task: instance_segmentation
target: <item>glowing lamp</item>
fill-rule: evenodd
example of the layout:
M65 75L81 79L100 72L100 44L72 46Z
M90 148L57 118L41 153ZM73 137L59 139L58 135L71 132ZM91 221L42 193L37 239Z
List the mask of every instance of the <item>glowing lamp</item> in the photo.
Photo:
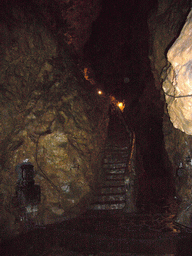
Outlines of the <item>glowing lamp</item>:
M98 94L101 95L102 93L102 91L100 90L98 90Z
M121 102L120 103L119 101L118 106L120 109L123 105L123 103Z
M118 102L117 105L121 111L123 111L125 107L125 106L124 102Z

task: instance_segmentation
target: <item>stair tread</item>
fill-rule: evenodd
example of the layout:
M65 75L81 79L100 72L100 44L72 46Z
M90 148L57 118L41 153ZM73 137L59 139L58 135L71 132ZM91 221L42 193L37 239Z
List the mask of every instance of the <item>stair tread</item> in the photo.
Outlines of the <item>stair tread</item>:
M110 145L106 145L106 149L111 150L116 150L114 151L119 150L127 150L130 148L126 146L120 146Z
M119 153L115 152L113 153L112 151L111 153L109 152L107 153L105 153L103 160L106 160L104 159L109 160L113 160L117 158L120 159L118 158L127 159L125 158L129 157L130 152L117 152Z
M123 173L115 173L113 174L109 173L104 174L106 175L106 179L124 179L125 174Z
M105 152L104 160L106 158L112 158L110 157L114 158L118 156L123 158L127 158L125 157L129 156L129 152L128 151L125 151L121 152Z
M112 201L104 201L106 202L97 201L94 203L93 204L93 205L97 204L96 205L98 204L103 205L108 205L121 204L126 201L124 200L116 200Z
M106 171L106 175L111 176L122 176L124 174L117 172L111 173L107 172Z
M107 196L120 195L125 195L125 191L122 191L122 192L108 193L107 194L103 193L98 193L97 196Z
M104 186L100 187L100 189L107 188L116 188L114 187L118 188L122 188L125 187L125 184L119 185L115 185L111 186L110 184L110 186L106 184L107 185L102 185Z
M116 186L121 185L119 186L123 185L121 186L125 185L124 182L124 180L116 180L118 181L114 180L106 180L105 183L106 185L111 186Z
M124 154L129 154L130 150L131 149L122 149L124 150L120 149L115 149L107 148L103 151L105 152L105 156L111 155Z
M126 166L127 162L128 161L120 161L116 162L118 161L114 162L110 161L111 162L103 162L102 166L103 164L103 166L108 165L116 165L125 164Z
M104 161L103 166L108 165L127 165L127 161L120 161L118 162L105 162Z
M126 168L127 167L127 163L122 163L124 164L107 164L103 165L103 168L106 169L110 168L111 169L117 169Z
M118 178L120 179L112 179L108 178L110 179L106 179L106 182L124 182L125 180L125 178L120 178L122 179Z
M121 174L125 173L125 169L116 169L118 170L114 169L109 169L111 170L105 170L105 173L108 174L117 174L115 173L120 174Z
M99 210L122 210L124 208L125 204L126 203L121 203L123 204L108 204L102 205L98 204L90 206L90 209Z
M110 119L109 127L109 131L108 138L106 142L105 150L103 151L103 155L104 155L102 164L103 182L98 189L98 193L96 195L92 204L91 205L91 209L99 211L103 211L122 210L125 206L126 198L125 175L127 171L129 158L131 150L131 145L130 136L127 132L120 119L116 118L111 120Z
M120 194L106 195L101 195L103 194L98 195L94 198L97 198L94 200L105 200L103 199L109 200L109 201L118 199L118 201L120 197L120 200L125 198L125 192L124 194Z
M108 194L112 193L113 194L121 192L119 193L125 193L126 189L125 190L125 186L121 187L117 187L109 188L102 188L100 193L103 194Z
M117 166L122 165L126 165L127 163L127 161L121 161L123 162L111 163L103 163L103 167L104 166L110 165L109 166L113 165Z

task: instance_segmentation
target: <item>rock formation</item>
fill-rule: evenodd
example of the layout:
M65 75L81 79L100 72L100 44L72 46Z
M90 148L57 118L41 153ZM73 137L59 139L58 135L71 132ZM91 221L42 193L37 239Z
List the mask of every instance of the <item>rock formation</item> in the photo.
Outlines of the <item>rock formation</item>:
M189 9L189 1L159 1L159 7L156 13L153 14L149 20L149 26L151 33L151 52L150 57L153 74L155 79L156 87L161 91L162 97L162 101L166 100L164 109L163 126L165 148L168 154L168 157L171 163L170 168L173 168L173 174L176 191L176 195L179 205L179 209L176 217L176 221L187 226L191 226L192 204L192 195L191 190L192 186L191 169L192 171L191 160L192 155L191 146L191 119L190 115L191 109L191 97L187 96L191 94L190 83L190 61L191 63L190 43L191 13L187 16ZM184 28L182 27L185 22ZM161 86L163 81L163 86Z
M103 16L97 24L101 34L92 34L92 41L88 42L91 32L91 27L101 9L99 0L91 0L88 6L87 0L56 0L52 1L36 0L25 3L25 1L14 1L11 6L4 0L0 6L0 147L0 209L1 215L0 220L1 236L8 236L22 232L23 218L30 217L34 224L42 225L64 220L83 211L100 179L100 165L107 132L109 100L104 94L98 95L96 89L100 86L97 81L104 82L108 92L117 94L120 99L127 98L125 114L131 128L135 131L137 148L137 176L140 189L140 198L138 205L149 201L149 196L154 195L154 202L158 197L161 199L172 194L167 188L172 181L176 189L176 196L179 203L179 210L175 219L184 225L191 226L192 206L192 164L191 93L191 37L190 39L192 14L190 10L190 0L158 0L158 7L153 9L148 20L149 34L146 30L146 18L149 10L154 5L148 0L149 8L144 1L138 8L133 1L126 5L122 16L123 0L116 11L117 4L105 6L109 17ZM34 165L35 175L35 183L41 187L41 200L38 205L24 209L18 205L16 198L16 185L18 178L14 167L27 159ZM148 36L150 36L149 61L147 57ZM118 18L114 22L113 11L117 13ZM93 62L91 67L84 62L84 57L87 58L86 63ZM131 17L127 18L128 11L133 12ZM106 34L110 45L105 43ZM147 10L142 17L145 6ZM153 74L152 79L149 63ZM150 201L150 208L154 208ZM102 27L105 22L108 26ZM121 17L121 22L116 21Z
M180 34L167 53L167 58L170 64L165 68L163 76L166 71L166 76L163 83L163 88L166 100L168 112L171 121L174 127L181 131L176 130L174 133L179 135L176 139L177 150L176 148L177 156L172 154L172 161L177 160L176 182L178 195L182 200L177 218L177 221L182 223L188 226L192 226L191 218L192 214L192 178L191 173L192 169L191 150L191 142L192 128L192 121L191 116L192 112L191 108L192 102L192 97L191 93L192 89L191 82L191 63L192 59L191 48L191 37L190 37L192 26L192 12L190 12ZM170 156L172 150L169 148Z
M187 20L179 36L169 50L167 54L167 58L171 66L166 67L166 72L167 76L163 84L163 88L165 95L168 111L171 121L175 127L187 134L192 135L192 125L191 110L192 101L191 70L191 63L192 59L191 46L191 37L190 37L192 26L192 12L190 12L187 18Z
M1 215L0 222L2 235L15 234L20 232L24 216L29 216L35 224L42 225L62 220L74 216L84 209L94 189L99 178L100 162L107 132L109 99L103 95L98 95L95 86L84 78L84 64L79 64L67 42L65 35L60 33L53 15L50 22L53 26L48 23L46 13L43 20L43 13L50 9L42 8L39 1L39 9L32 12L29 5L26 13L21 7L16 5L8 10L4 7L4 15L1 21L0 32L2 40L0 46L1 65L0 72L0 114L1 118L0 125L0 137L1 143L0 168L0 207ZM15 166L27 159L32 163L36 172L35 181L41 188L41 201L34 210L28 209L23 210L18 204L15 193L17 178ZM40 18L38 13L42 14Z

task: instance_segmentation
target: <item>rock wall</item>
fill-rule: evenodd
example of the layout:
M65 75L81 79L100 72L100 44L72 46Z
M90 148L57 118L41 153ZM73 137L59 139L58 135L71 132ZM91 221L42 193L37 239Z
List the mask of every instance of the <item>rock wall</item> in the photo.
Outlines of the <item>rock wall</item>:
M109 99L103 95L98 95L94 86L85 79L82 71L84 67L79 65L76 58L72 57L69 47L65 41L65 35L56 35L56 30L51 30L36 14L28 16L19 6L15 6L8 11L7 19L1 19L0 30L0 35L2 39L0 46L0 57L1 61L0 72L0 147L1 151L0 158L0 208L1 214L0 221L1 231L0 236L14 235L23 231L26 227L26 220L30 220L34 224L43 225L56 222L76 215L83 210L95 188L99 178L100 162L107 132ZM19 205L16 196L16 184L18 178L14 168L26 158L34 165L35 173L35 183L41 186L41 202L32 210Z
M190 53L187 42L182 40L190 41L186 34L190 35L190 30L186 31L189 27L191 14L189 14L187 21L186 19L190 9L190 1L159 1L159 9L153 14L149 20L149 26L151 33L151 45L150 56L151 64L156 86L161 92L162 98L161 96L162 101L166 100L164 108L163 125L164 139L165 147L172 167L176 191L176 195L179 205L179 209L177 213L176 220L180 223L188 226L192 226L191 218L192 214L192 201L191 192L192 187L191 162L191 145L190 126L190 97L180 98L174 98L178 95L191 94L186 90L187 86L189 90L189 77L190 64L189 56ZM184 82L183 77L185 77L186 84L183 88ZM182 28L185 21L187 22L182 30ZM162 88L162 81L163 83L163 91Z
M148 23L150 34L150 42L149 57L151 64L151 69L153 73L155 80L157 89L161 89L161 75L162 69L166 66L167 62L166 55L165 55L167 50L177 37L180 30L184 21L189 10L190 1L186 1L184 0L180 1L174 0L158 0L158 8L152 11L151 15L149 16Z
M192 40L190 36L192 28L192 12L190 12L188 16L185 24L179 36L169 50L167 54L167 58L171 66L166 67L166 77L163 83L163 88L165 95L168 111L171 121L175 127L187 134L192 135L192 112L191 108L192 104L192 84L191 86L192 51L191 42Z
M190 42L191 40L190 36L192 24L192 12L190 12L179 36L168 51L167 56L169 63L164 70L163 75L164 80L163 84L163 88L167 105L168 114L173 125L176 129L172 128L176 143L169 149L172 161L175 166L177 165L176 170L176 183L178 195L181 199L181 203L179 212L177 216L177 221L189 226L192 226L192 177L191 144L192 140L191 136L192 132L191 108L192 102L191 87L191 61L192 59ZM174 155L172 151L173 147L177 148ZM171 144L166 141L166 144Z

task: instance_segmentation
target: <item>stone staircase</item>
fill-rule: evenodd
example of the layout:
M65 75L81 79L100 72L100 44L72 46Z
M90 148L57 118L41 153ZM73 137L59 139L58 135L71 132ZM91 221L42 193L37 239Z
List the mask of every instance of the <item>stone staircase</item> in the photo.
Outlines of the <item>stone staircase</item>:
M108 136L105 149L104 156L102 164L102 172L103 180L102 185L98 188L98 192L94 199L94 200L89 209L90 210L121 210L125 208L126 202L126 178L127 174L131 148L131 133L127 131L120 116L119 117L120 113L116 112L115 114L111 115L108 131Z
M105 179L103 185L99 188L99 192L96 196L94 202L91 206L92 211L93 210L119 210L124 208L125 206L126 195L125 180L125 174L128 162L129 151L127 147L120 148L116 148L114 147L112 148L108 148L105 153L105 156L103 162L102 171L103 169Z

